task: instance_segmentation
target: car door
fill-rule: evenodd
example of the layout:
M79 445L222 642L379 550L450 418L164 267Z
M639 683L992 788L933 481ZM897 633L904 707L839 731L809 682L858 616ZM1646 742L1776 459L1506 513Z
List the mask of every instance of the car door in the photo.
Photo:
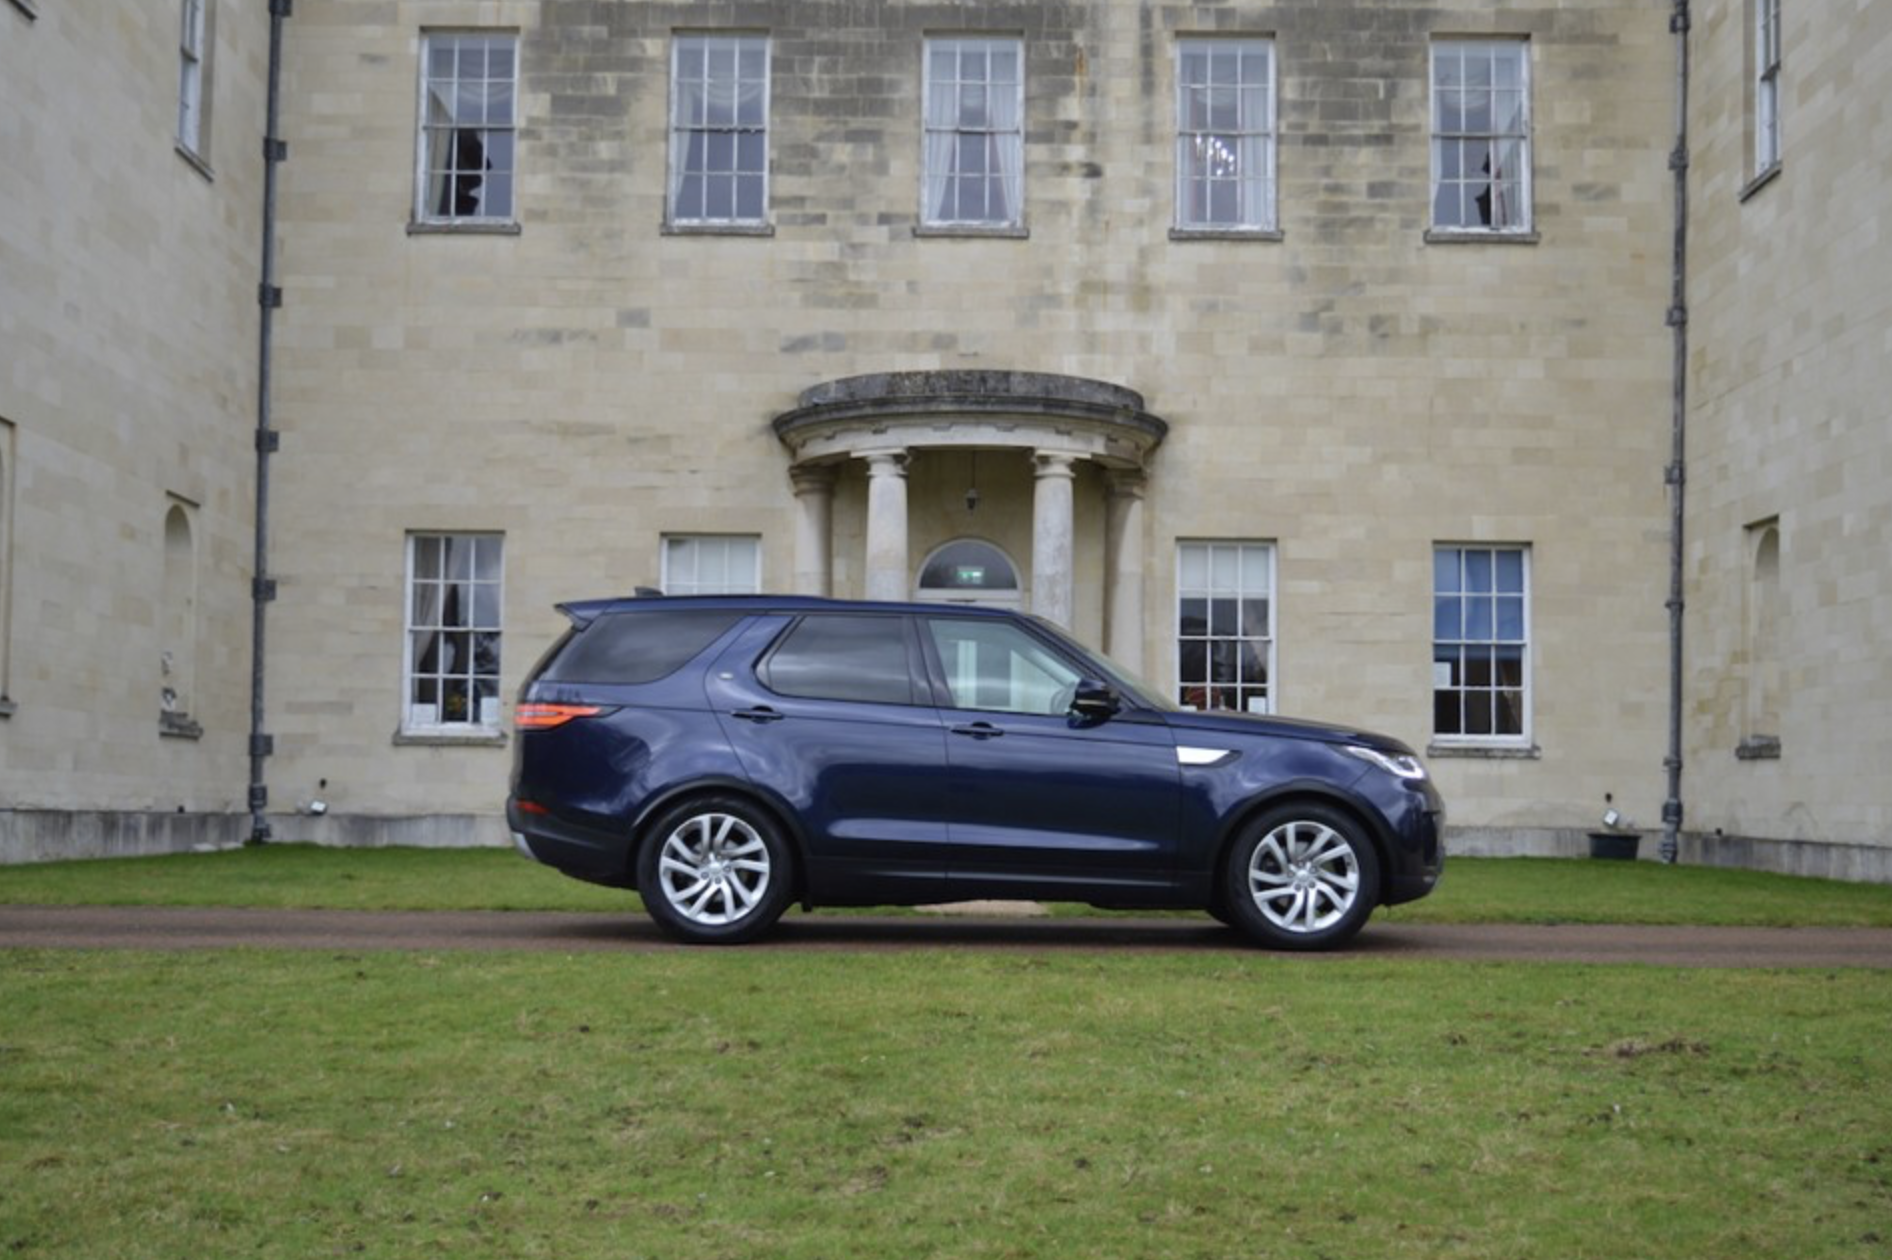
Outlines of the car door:
M1109 888L1163 887L1172 881L1176 858L1180 778L1173 736L1160 716L1129 710L1102 721L1072 716L1069 703L1086 670L1076 661L1013 619L943 614L923 618L923 642L944 693L940 698L953 791L950 879L956 896L1057 896L1061 890L1079 899L1107 899Z
M898 614L814 613L762 619L720 655L705 677L709 701L748 778L792 810L806 843L810 898L832 904L880 900L923 900L943 890L948 849L945 741L942 719L931 703L911 622Z

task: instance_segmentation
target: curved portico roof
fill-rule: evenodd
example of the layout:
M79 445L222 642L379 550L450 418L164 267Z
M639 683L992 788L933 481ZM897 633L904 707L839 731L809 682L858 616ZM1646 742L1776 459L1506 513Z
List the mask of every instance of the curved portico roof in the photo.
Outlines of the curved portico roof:
M1099 380L1046 373L959 369L870 374L828 381L802 392L797 407L776 417L771 426L801 465L892 449L1013 447L1070 455L1121 468L1137 468L1167 434L1168 424L1145 409L1143 396L1132 390Z

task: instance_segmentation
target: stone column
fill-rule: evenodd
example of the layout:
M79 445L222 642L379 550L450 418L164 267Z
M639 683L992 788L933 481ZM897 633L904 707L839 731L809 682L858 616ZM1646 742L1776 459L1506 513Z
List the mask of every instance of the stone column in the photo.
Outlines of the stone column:
M1114 472L1109 476L1107 506L1106 561L1109 586L1107 598L1106 652L1132 671L1140 674L1143 668L1144 634L1144 583L1143 506L1147 482L1142 470Z
M906 469L909 453L903 448L860 453L868 466L868 502L866 550L865 599L903 601L911 597L908 569L908 515Z
M1038 451L1034 457L1035 476L1032 557L1032 611L1067 629L1072 625L1073 611L1074 455Z
M831 552L834 469L826 464L791 467L790 475L798 507L794 541L793 593L826 597L832 593Z

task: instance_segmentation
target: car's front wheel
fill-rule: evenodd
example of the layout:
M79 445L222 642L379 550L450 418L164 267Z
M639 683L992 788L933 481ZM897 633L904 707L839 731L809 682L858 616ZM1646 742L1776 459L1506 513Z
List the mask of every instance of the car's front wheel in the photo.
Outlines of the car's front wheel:
M1360 824L1339 810L1313 802L1277 807L1248 825L1230 848L1224 870L1222 907L1229 922L1262 944L1284 949L1311 950L1334 948L1355 936L1378 903L1380 876L1379 858Z
M638 887L650 916L666 934L689 943L737 944L753 940L774 924L787 907L792 895L792 855L777 823L753 804L734 796L712 796L689 801L663 813L648 830L638 863Z

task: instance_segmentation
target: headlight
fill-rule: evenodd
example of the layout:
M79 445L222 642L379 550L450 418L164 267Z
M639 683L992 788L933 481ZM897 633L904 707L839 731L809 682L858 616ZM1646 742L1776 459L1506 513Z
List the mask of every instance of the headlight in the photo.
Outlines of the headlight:
M1366 746L1348 745L1343 748L1348 753L1404 780L1413 781L1422 781L1428 778L1428 772L1419 757L1409 754L1394 754Z

